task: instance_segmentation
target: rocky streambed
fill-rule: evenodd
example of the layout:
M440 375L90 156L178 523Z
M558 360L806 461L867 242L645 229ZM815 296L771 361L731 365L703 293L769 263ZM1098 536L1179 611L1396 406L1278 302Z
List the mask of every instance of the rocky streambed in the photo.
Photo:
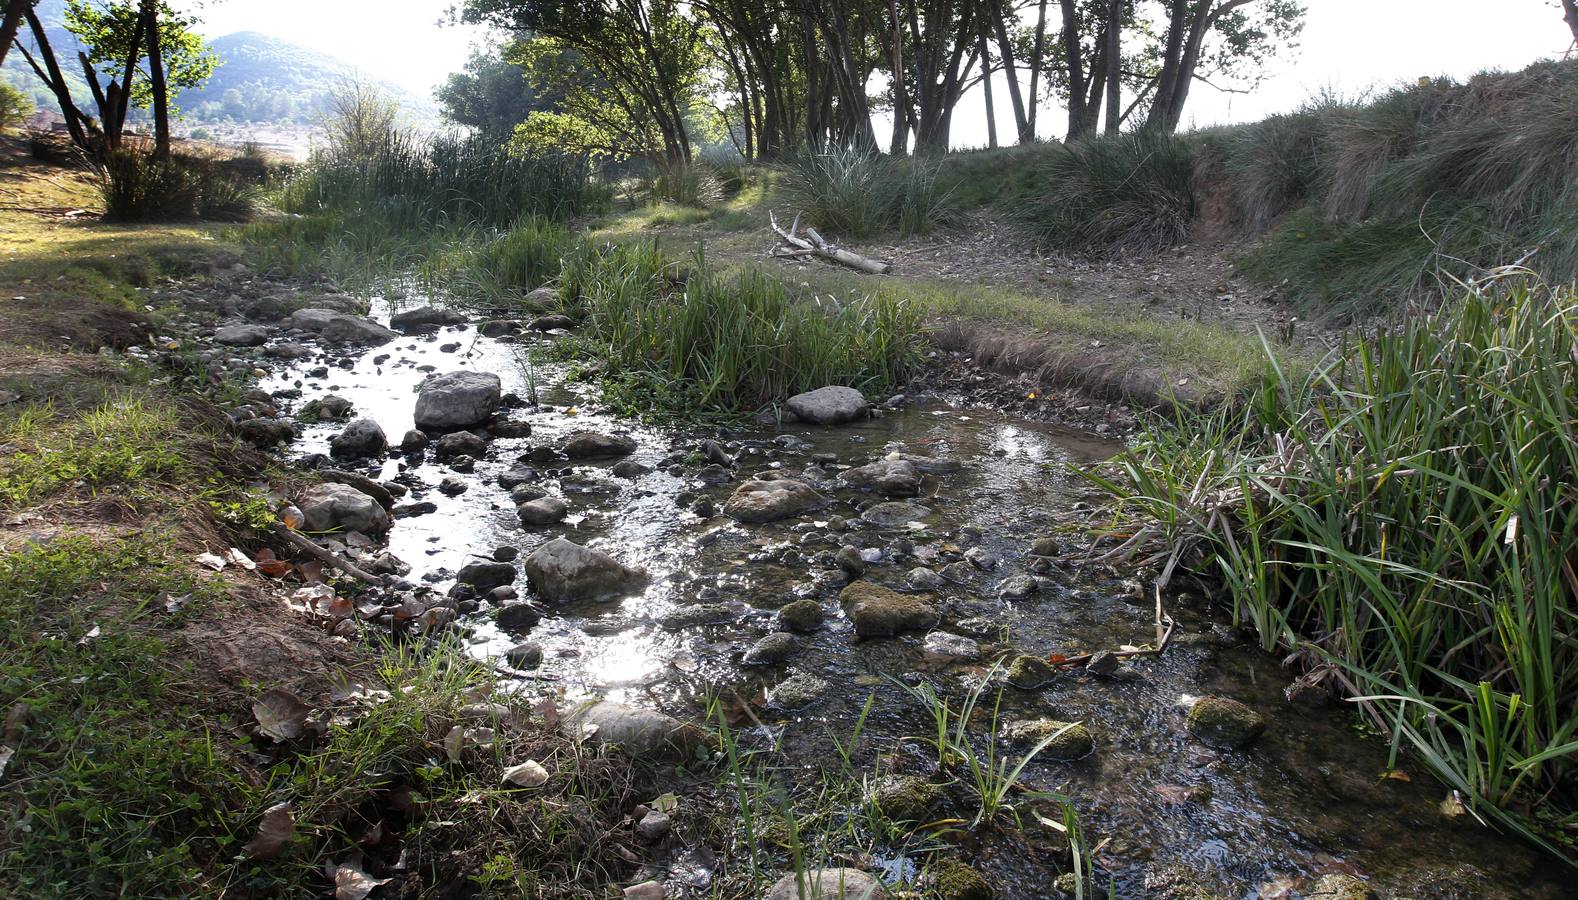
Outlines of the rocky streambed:
M935 754L919 739L934 727L913 691L923 684L956 705L984 678L994 678L971 732L1015 759L1044 735L1059 735L1022 773L1025 787L1069 795L1101 869L1119 896L1231 897L1364 896L1560 896L1547 864L1533 851L1456 812L1445 789L1422 771L1390 771L1382 742L1359 733L1353 711L1310 694L1288 700L1289 673L1222 623L1227 613L1201 587L1168 600L1178 625L1162 655L1128 655L1159 640L1147 573L1086 563L1091 501L1072 469L1116 452L1112 439L960 402L945 389L882 401L838 388L791 402L783 420L738 430L644 426L603 413L595 390L529 353L572 322L473 321L451 309L379 303L369 318L350 305L272 308L214 332L232 367L257 367L263 392L235 408L243 436L279 448L323 479L296 498L304 530L328 532L322 544L384 584L359 600L362 620L385 628L461 634L471 652L521 680L522 690L604 701L584 714L604 739L673 741L675 720L700 720L711 697L726 705L748 745L776 754L786 779L821 779L859 721L873 791L892 819L957 820L948 840L1001 898L1053 897L1066 843L1034 813L1056 818L1056 808L1022 802L1024 829L971 828L964 788L937 770ZM863 861L888 882L916 871L896 846ZM670 895L706 896L706 874L671 878ZM359 627L347 616L332 625L350 635ZM328 600L309 588L304 607Z

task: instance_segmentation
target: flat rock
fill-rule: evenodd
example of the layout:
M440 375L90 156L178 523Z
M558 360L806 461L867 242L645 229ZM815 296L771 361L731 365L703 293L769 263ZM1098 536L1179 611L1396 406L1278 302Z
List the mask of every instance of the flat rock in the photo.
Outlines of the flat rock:
M292 328L303 331L312 332L321 332L332 320L345 314L333 309L312 307L294 310L288 317L287 324Z
M398 337L397 333L367 318L342 314L338 314L327 322L319 333L322 339L329 342L374 345L386 343Z
M627 594L644 584L647 577L645 570L625 565L606 553L579 545L563 538L556 538L533 551L525 560L526 575L533 589L546 600L556 603L607 600Z
M932 514L931 508L908 502L892 501L875 504L863 511L860 517L862 521L880 528L894 528L904 526L911 522L921 520Z
M517 515L523 525L533 527L542 527L561 522L568 515L568 505L562 500L556 497L544 496L519 504L517 508Z
M1259 713L1239 701L1223 697L1208 696L1197 700L1188 712L1188 729L1205 744L1220 749L1239 749L1255 741L1266 730L1267 722Z
M768 706L785 710L797 709L809 705L819 699L831 689L830 683L816 676L805 673L798 673L789 677L767 692L766 700Z
M857 490L876 493L893 497L914 497L919 495L923 477L912 462L895 456L858 467L848 469L839 474L839 482L846 487Z
M335 530L356 531L366 534L375 534L387 531L391 523L390 515L376 499L348 485L332 482L311 485L302 495L297 504L303 515L304 530L311 532L323 532Z
M802 421L822 425L839 425L869 416L869 404L861 392L853 388L842 386L827 386L790 397L786 403L786 409Z
M457 582L473 586L478 594L484 594L498 587L513 584L517 579L517 571L513 565L505 562L487 561L476 561L464 565L456 576Z
M390 324L393 329L405 334L417 334L433 332L442 327L464 324L467 320L464 315L455 310L426 305L395 313L391 318Z
M261 325L240 324L221 327L214 332L213 340L218 343L231 346L257 347L267 342L270 335L269 329Z
M1014 721L1003 728L1002 738L1009 743L1020 746L1032 746L1050 740L1038 756L1061 761L1070 761L1082 758L1094 751L1094 741L1090 732L1083 724L1065 722L1049 719Z
M760 524L797 516L823 508L831 501L805 483L794 479L784 478L767 479L757 478L742 483L724 505L723 512L738 521L747 524Z
M573 738L618 745L635 756L657 756L684 760L694 754L695 748L705 742L705 735L699 730L660 712L608 701L594 701L571 710L562 716L561 723L567 734Z
M840 600L859 637L891 637L907 631L927 629L935 625L939 618L938 610L932 605L918 596L903 594L881 586L862 581L847 586L840 592Z
M497 374L471 371L460 371L437 376L424 383L419 392L414 414L415 424L422 429L460 429L483 423L496 411L501 401L501 382Z
M769 887L761 900L802 900L799 884L804 883L806 890L804 897L828 900L889 900L890 894L881 882L864 872L851 868L823 868L808 870L798 875L791 873L785 875Z
M799 650L799 643L792 633L784 632L772 632L759 640L743 655L742 664L749 666L761 666L780 664Z
M618 457L629 455L636 449L636 442L629 437L589 431L583 431L570 435L560 450L568 459L577 460Z

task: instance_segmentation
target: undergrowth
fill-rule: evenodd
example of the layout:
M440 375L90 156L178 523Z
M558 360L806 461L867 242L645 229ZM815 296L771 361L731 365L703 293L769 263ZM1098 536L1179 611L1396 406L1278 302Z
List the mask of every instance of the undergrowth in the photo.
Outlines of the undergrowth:
M1255 628L1265 649L1287 651L1305 672L1301 685L1356 698L1399 753L1411 753L1467 799L1474 810L1550 845L1569 841L1578 813L1572 775L1578 770L1578 586L1571 563L1578 555L1578 446L1571 429L1578 407L1578 300L1571 291L1518 278L1474 286L1445 311L1394 326L1339 353L1301 379L1271 367L1245 403L1153 431L1117 461L1117 478L1094 477L1115 495L1120 508L1205 570L1218 573L1233 596L1235 618Z

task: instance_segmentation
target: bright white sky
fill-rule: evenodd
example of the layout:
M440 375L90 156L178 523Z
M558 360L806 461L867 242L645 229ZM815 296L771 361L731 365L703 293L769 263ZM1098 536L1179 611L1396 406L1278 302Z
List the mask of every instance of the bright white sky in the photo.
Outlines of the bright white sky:
M1252 95L1221 94L1199 83L1191 94L1186 125L1250 120L1293 108L1323 87L1349 94L1414 81L1422 75L1462 77L1487 68L1513 69L1563 53L1572 43L1554 0L1305 0L1309 10L1299 51L1273 61L1267 78ZM263 31L333 55L370 74L426 95L466 61L470 44L486 36L477 29L437 25L451 0L208 0L204 14L204 32L211 37L242 30ZM964 98L955 114L954 142L961 147L985 144L985 115L979 91ZM1006 93L999 84L996 96L1000 134L1010 133L1012 120ZM1058 111L1042 112L1043 136L1058 136L1064 124Z

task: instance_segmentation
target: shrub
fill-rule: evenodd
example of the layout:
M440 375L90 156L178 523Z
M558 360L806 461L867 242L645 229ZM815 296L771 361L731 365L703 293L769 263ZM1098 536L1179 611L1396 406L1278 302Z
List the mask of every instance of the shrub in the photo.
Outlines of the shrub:
M802 156L792 164L788 189L791 200L808 223L827 232L850 237L866 237L890 231L913 236L952 222L958 214L949 192L939 187L937 163L923 159L897 159L847 148Z
M33 114L35 108L31 99L24 93L9 83L0 82L0 134L7 133L21 128Z
M1578 810L1574 705L1578 703L1578 589L1569 566L1578 555L1578 447L1570 433L1578 409L1578 295L1523 281L1472 288L1450 309L1391 328L1335 356L1304 380L1290 380L1274 367L1242 408L1183 418L1176 429L1156 429L1118 460L1118 479L1096 478L1186 562L1220 573L1233 597L1235 618L1255 628L1265 648L1287 650L1306 670L1299 684L1357 697L1378 728L1480 807L1527 831L1511 811L1536 798L1552 824Z
M1117 136L1088 138L1066 145L1050 155L1041 170L1044 191L1026 203L1017 215L1043 243L1060 249L1117 254L1154 252L1184 240L1197 208L1192 185L1192 154L1187 142L1169 135L1145 131Z
M99 167L99 184L107 218L122 221L135 221L203 218L227 221L238 221L248 218L256 210L260 188L227 168L219 161L193 156L174 155L161 161L143 147L125 146L108 152Z

